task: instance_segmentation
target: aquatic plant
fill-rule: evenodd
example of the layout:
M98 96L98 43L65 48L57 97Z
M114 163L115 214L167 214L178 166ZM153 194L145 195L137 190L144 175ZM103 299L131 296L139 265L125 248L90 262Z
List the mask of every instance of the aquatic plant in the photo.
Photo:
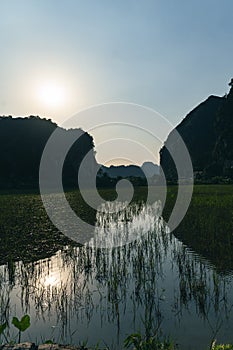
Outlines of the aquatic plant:
M21 337L21 333L23 332L30 327L30 316L28 315L24 315L20 321L17 317L13 317L12 322L13 325L19 330L18 337L18 341L20 344Z
M147 337L143 337L140 333L135 333L130 335L125 339L124 343L124 347L127 348L132 348L133 345L133 350L171 350L175 349L173 342L169 340L165 340L163 341L159 340L159 339L157 335L152 336L148 338Z
M211 350L233 350L233 344L221 344L217 345L213 344L213 347L212 345Z
M23 332L30 327L30 316L28 315L24 315L20 321L17 317L13 317L12 322L13 325L17 328L19 332L18 335L18 341L20 344L21 338L21 333ZM5 333L5 331L8 327L9 329L9 325L7 321L1 324L0 325L0 341L1 339L2 334L7 344L9 341Z

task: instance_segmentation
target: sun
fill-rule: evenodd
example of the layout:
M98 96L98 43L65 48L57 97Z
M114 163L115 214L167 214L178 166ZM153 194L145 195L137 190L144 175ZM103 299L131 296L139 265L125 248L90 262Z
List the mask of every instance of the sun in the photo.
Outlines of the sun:
M41 103L45 106L51 108L57 108L62 106L65 104L67 96L66 95L66 91L63 85L56 82L44 82L39 85L37 93L38 98L40 102Z

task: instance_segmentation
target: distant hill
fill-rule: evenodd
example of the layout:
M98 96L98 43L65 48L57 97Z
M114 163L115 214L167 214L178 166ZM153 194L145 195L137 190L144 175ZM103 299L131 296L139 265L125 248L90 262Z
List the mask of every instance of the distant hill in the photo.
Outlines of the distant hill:
M102 172L108 175L109 177L114 178L120 177L124 178L129 177L145 177L145 175L140 167L135 165L130 165L124 166L126 165L114 166L113 165L109 167L103 166L101 166L101 168Z
M151 178L157 175L159 175L160 171L160 169L159 165L155 164L152 162L144 162L141 167L141 168L145 175L149 178Z
M183 139L190 154L193 166L195 177L202 176L209 164L213 163L213 154L219 134L216 131L216 119L226 102L226 98L224 97L211 96L195 108L189 113L175 129L177 130ZM168 144L175 152L179 152L180 146L180 142L174 135L174 130L169 135L164 145L160 151L160 164L168 181L172 181L177 180L177 174L175 165L166 147Z
M40 118L33 116L26 118L0 117L0 188L4 189L15 188L38 188L39 165L43 150L50 136L56 128L60 129L61 141L66 139L70 133L75 133L78 139L73 145L67 155L63 169L63 182L65 186L77 186L77 177L79 165L87 152L94 149L93 139L89 134L80 129L74 129L66 130L59 127L50 120ZM97 166L93 152L90 166L93 167ZM52 159L51 162L56 162L60 157L58 149L57 155L57 159Z
M145 162L141 167L136 165L130 165L124 166L126 165L112 166L108 167L101 165L97 177L97 187L115 187L119 179L127 179L135 186L147 186L148 184L153 185L157 183L159 179L159 166L151 162Z
M145 162L141 167L136 165L130 165L124 166L126 165L114 166L107 167L105 166L101 166L102 173L106 173L109 177L113 178L122 177L122 178L133 177L145 178L146 176L149 177L149 178L159 174L159 166L151 162Z

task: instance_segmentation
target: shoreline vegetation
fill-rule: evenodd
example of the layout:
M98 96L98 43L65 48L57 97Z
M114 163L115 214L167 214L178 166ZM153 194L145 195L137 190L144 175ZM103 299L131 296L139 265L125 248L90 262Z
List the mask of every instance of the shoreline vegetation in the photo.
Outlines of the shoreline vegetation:
M67 345L52 343L46 343L38 345L34 343L24 342L24 343L0 345L0 350L112 350L108 347L102 347L98 345L95 346L90 348L82 345L80 346ZM160 343L159 342L158 347L150 346L135 347L130 349L137 350L171 350L175 349L172 345L169 347L167 347L166 343ZM233 350L233 345L231 344L213 344L210 348L205 350Z
M98 343L93 347L88 347L88 342L84 342L78 345L59 344L49 340L44 343L40 344L36 344L32 342L28 342L16 343L12 342L0 345L0 350L113 350L107 346L102 346ZM137 334L133 334L126 338L124 346L122 349L141 350L174 350L179 349L179 345L173 345L173 342L169 340L161 341L155 338L156 337L151 337L144 341L139 333ZM216 341L212 341L210 345L206 350L233 350L233 344L217 344Z

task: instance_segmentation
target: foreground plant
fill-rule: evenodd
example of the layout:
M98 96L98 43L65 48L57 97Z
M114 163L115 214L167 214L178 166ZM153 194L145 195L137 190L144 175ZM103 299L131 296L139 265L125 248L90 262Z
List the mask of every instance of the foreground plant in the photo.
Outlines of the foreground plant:
M30 316L28 315L24 315L20 321L17 317L13 317L12 322L12 324L19 330L18 339L19 344L21 340L21 333L25 331L30 325ZM12 340L9 341L4 331L5 331L7 327L9 327L8 323L6 322L2 324L0 324L0 339L1 341L1 336L3 336L7 344L8 342L12 343ZM13 343L15 342L14 340Z
M24 315L20 321L17 317L13 317L12 322L12 324L19 330L18 339L19 344L21 340L21 333L23 332L30 327L30 316L28 315Z
M144 336L139 333L133 333L126 338L124 342L124 348L135 350L174 350L177 348L172 341L168 339L161 341L157 335L151 336ZM21 333L30 327L30 315L24 315L20 321L17 317L13 317L12 324L19 330L18 339L19 344L21 340ZM210 350L233 350L233 344L216 344L216 340L213 340L210 346ZM0 345L1 343L1 335L5 338L6 343L10 343L9 342L4 332L8 326L10 325L6 322L0 325ZM110 350L110 348L108 347L101 348L98 342L92 350ZM80 343L80 350L87 350L87 341ZM55 344L54 340L48 340L43 343L48 344Z
M231 344L222 344L216 345L214 344L211 348L211 350L233 350L233 345Z
M156 335L148 338L143 337L140 333L134 333L129 336L125 339L124 344L125 348L129 348L133 346L134 346L133 350L173 350L175 349L173 344L170 340L166 340L162 342L160 341Z
M0 325L0 339L1 341L1 336L2 334L7 342L7 339L4 332L7 327L7 322L6 322Z

